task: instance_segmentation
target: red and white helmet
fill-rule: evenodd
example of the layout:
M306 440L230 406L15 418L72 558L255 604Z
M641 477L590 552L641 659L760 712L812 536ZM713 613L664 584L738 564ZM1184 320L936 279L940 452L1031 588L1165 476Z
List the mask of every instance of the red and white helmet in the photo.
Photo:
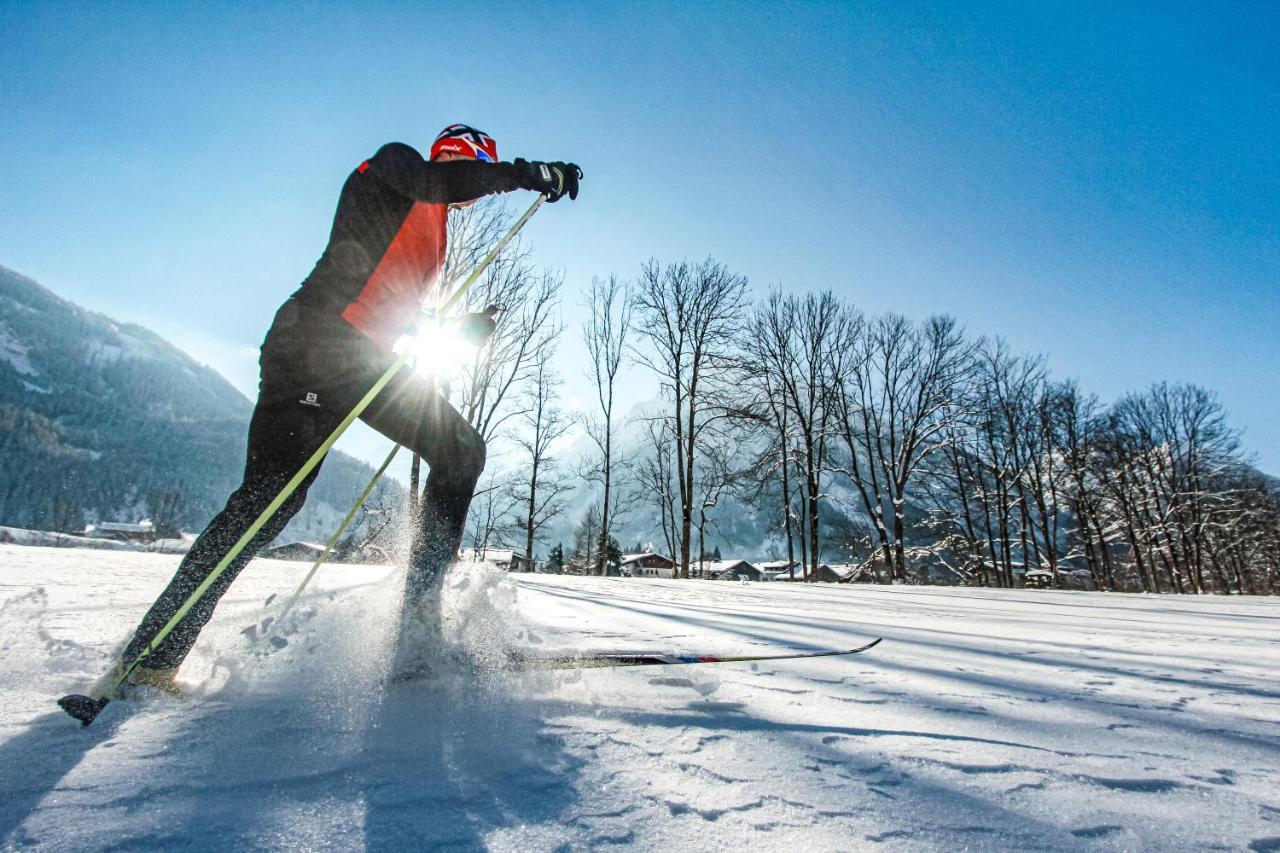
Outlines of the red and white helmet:
M441 153L454 153L485 162L497 162L498 158L496 141L486 134L472 127L462 124L452 124L440 132L430 150L430 159L435 160Z

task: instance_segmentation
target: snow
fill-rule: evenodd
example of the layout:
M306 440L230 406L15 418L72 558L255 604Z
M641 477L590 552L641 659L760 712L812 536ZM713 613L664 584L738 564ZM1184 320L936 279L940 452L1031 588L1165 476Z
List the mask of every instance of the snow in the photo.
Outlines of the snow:
M155 344L142 339L113 323L109 323L109 329L115 335L113 340L96 340L88 342L85 347L85 352L90 358L94 357L103 362L110 363L125 359L156 360Z
M4 526L0 526L0 543L7 543L19 545L51 547L68 547L109 550L132 550L138 547L132 543L67 534L56 532L34 530Z
M259 559L238 579L181 673L187 699L111 704L91 728L82 729L51 704L60 694L88 689L177 563L171 555L0 546L0 846L42 848L412 848L556 850L628 847L647 850L1280 849L1280 687L1280 604L1266 599L1163 597L1074 592L707 582L505 574L471 563L454 569L446 593L445 645L470 657L427 683L383 686L395 635L399 574L386 566L332 566L323 570L283 631L290 644L270 653L240 632L261 618L266 597L291 591L306 566ZM614 649L741 654L848 647L878 636L885 642L859 657L682 667L512 673L494 667L498 649L513 643L537 653Z
M145 542L128 542L109 539L19 528L0 526L0 543L55 548L80 548L125 551L143 551L172 554L182 554L189 550L195 539L194 534L182 533L179 538L163 538ZM0 568L0 577L4 569Z
M18 374L34 376L38 373L31 364L29 356L30 347L18 340L10 328L0 321L0 360L9 363ZM43 390L36 387L23 382L33 390Z

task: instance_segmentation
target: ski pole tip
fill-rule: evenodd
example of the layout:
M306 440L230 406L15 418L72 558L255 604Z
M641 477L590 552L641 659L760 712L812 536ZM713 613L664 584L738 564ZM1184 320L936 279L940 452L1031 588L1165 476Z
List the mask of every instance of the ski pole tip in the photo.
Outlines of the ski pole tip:
M73 694L62 697L57 703L60 708L72 717L78 720L86 727L92 723L110 700L105 698L97 699L88 696L77 694Z

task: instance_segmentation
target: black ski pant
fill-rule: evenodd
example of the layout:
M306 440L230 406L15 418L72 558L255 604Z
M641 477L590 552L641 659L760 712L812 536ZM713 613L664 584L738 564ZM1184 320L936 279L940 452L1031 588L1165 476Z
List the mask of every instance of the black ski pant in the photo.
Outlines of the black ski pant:
M308 327L286 303L262 347L260 395L250 423L243 480L182 561L172 580L144 617L124 655L126 665L139 655L388 367L392 358L353 331ZM406 599L414 601L431 590L457 555L470 502L485 462L484 440L427 380L403 367L360 417L385 436L423 456L429 468L410 555ZM162 642L141 664L154 669L177 667L188 654L219 600L246 563L276 537L303 504L318 465Z

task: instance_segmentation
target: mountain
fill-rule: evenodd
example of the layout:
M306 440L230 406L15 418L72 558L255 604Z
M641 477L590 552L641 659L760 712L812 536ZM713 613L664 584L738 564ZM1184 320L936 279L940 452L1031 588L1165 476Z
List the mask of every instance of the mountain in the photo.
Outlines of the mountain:
M83 309L29 279L0 265L0 525L74 532L96 521L134 521L142 517L189 530L201 530L240 481L251 402L212 369L200 364L150 330ZM329 456L304 508L281 538L326 538L373 473L368 466L336 450ZM394 497L401 487L384 480L379 495Z

